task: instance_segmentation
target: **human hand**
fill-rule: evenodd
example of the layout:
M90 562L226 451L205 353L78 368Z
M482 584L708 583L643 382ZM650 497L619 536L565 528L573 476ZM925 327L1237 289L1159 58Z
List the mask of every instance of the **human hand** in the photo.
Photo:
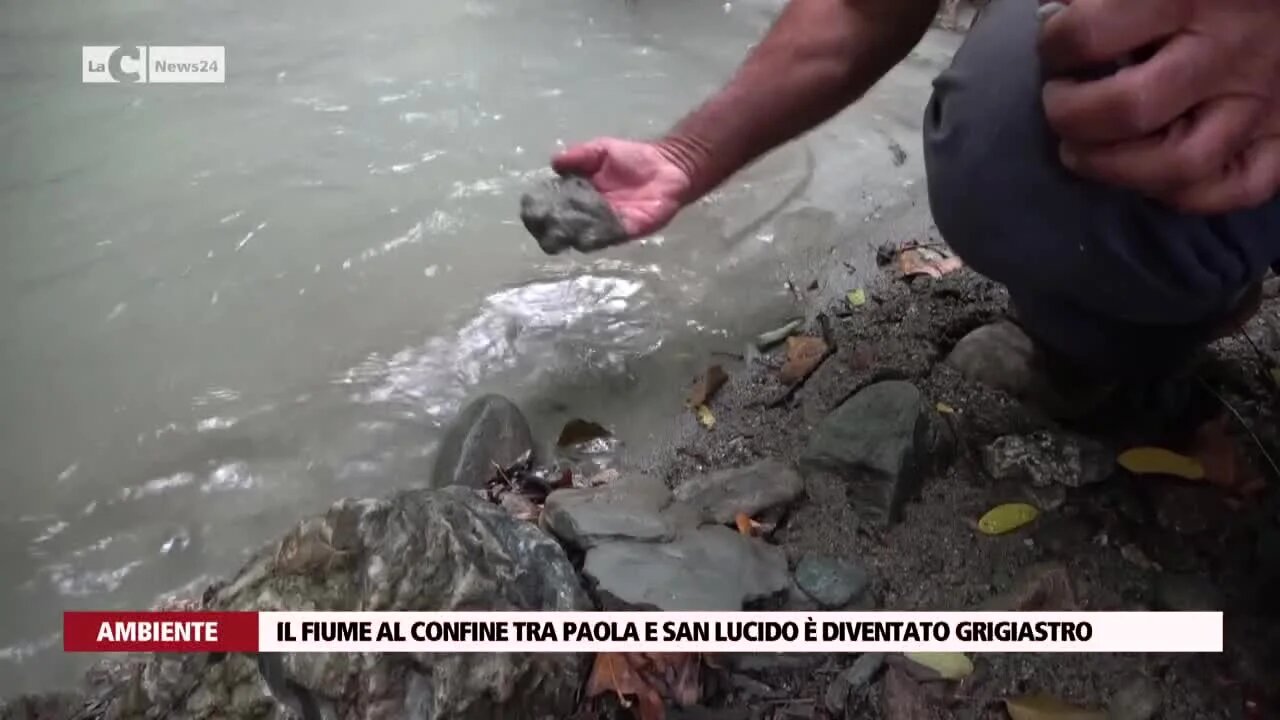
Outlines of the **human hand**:
M656 144L608 138L600 138L568 149L553 158L552 167L559 173L586 177L607 201L630 237L637 238L652 234L665 227L682 207L693 199L690 195L692 184L688 175Z
M1041 60L1052 78L1044 87L1043 100L1050 125L1059 136L1062 162L1079 175L1138 191L1188 213L1215 214L1258 206L1280 194L1280 2L1275 0L1070 0L1068 7L1045 20L1040 41ZM1139 60L1102 79L1074 80L1069 77L1121 62L1127 57Z

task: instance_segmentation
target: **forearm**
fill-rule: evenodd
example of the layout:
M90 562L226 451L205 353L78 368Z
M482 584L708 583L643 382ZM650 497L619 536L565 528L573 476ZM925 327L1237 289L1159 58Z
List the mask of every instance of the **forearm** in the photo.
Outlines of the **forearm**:
M903 58L921 38L937 10L939 0L792 0L767 34L724 89L675 126L659 144L664 153L692 178L691 201L709 192L759 156L817 126L853 103Z

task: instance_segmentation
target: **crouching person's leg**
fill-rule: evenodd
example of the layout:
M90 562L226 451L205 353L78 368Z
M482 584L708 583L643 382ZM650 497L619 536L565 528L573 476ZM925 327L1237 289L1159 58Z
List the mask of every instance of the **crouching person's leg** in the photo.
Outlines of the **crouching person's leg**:
M1076 414L1103 397L1109 385L1148 378L1180 368L1248 298L1249 290L1280 257L1280 198L1257 210L1216 217L1195 217L1176 213L1138 195L1074 178L1060 163L1041 106L1041 75L1036 50L1036 0L994 0L970 33L949 70L939 77L925 117L925 152L932 212L943 237L973 269L1008 287L1020 328L1008 325L983 329L961 343L951 357L954 364L973 377L1034 401L1058 415Z

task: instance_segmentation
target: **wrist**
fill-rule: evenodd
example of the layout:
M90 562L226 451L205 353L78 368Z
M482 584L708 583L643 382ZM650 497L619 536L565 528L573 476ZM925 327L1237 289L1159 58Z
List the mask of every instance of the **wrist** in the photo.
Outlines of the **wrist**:
M662 157L682 172L688 180L688 187L679 200L684 206L693 203L711 191L722 180L713 177L711 172L712 154L708 143L694 136L674 132L653 143L656 149Z

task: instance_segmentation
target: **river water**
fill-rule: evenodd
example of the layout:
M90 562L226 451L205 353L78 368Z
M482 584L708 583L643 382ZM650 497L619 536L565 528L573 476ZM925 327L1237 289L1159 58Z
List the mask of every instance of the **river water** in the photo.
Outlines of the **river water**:
M944 54L924 55L862 113L806 144L780 149L707 202L690 209L662 236L599 256L544 257L517 221L518 199L560 144L601 134L654 136L722 81L777 11L772 3L671 0L466 0L419 2L116 0L107 2L0 0L0 379L0 470L5 494L0 527L0 694L67 683L88 660L60 653L60 612L69 609L146 608L161 596L231 572L246 553L340 496L376 495L425 481L440 428L467 399L487 390L508 393L525 407L544 441L572 415L605 421L630 445L656 442L677 410L684 387L711 350L739 350L744 339L794 314L786 279L804 282L843 222L911 194L917 152L899 169L884 146L891 136L911 144L927 80ZM81 85L80 45L225 45L225 85ZM840 150L843 161L812 164L815 147Z

